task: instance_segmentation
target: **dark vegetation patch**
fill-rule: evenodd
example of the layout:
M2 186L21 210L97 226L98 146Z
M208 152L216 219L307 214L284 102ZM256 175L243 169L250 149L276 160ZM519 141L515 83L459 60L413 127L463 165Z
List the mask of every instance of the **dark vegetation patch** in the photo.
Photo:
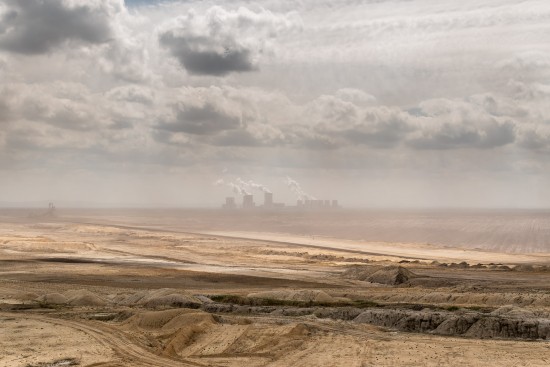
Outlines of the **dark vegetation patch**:
M475 306L439 305L416 303L379 303L374 301L361 299L348 302L331 302L333 303L310 301L298 301L274 299L255 298L236 295L222 294L207 296L216 303L204 304L201 308L208 312L244 312L245 309L249 313L269 313L279 309L286 315L290 316L297 315L314 314L318 317L323 318L327 318L342 319L340 313L349 313L356 309L358 313L369 309L387 310L389 312L397 311L430 312L436 313L439 312L447 312L450 314L460 314L466 311L473 311L483 314L488 314L495 310L495 307Z
M57 257L54 257L50 258L43 258L37 259L38 261L45 262L61 263L76 264L102 263L101 262L103 261L98 260L82 258L69 258Z
M80 361L76 358L65 358L50 362L42 362L35 364L27 364L26 367L56 367L75 366L80 365Z
M457 311L461 309L456 306L439 306L430 304L408 303L380 303L369 300L354 300L347 302L328 302L306 301L283 300L279 299L264 298L248 297L236 295L221 294L208 296L212 301L220 303L237 305L242 306L279 306L303 308L320 307L340 308L343 307L353 307L362 309L369 308L404 309L417 311L424 310L440 310Z
M213 295L208 297L215 302L247 306L277 306L300 307L335 307L350 306L354 303L346 302L327 302L305 301L286 300L266 298L247 297L236 295ZM376 305L372 301L371 306Z

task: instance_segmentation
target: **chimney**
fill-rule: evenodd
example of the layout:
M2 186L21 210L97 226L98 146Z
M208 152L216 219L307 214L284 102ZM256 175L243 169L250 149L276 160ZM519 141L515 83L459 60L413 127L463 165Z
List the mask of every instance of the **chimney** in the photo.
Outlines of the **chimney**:
M248 194L243 196L243 208L254 208L255 206L253 199L253 195Z
M225 203L222 207L226 209L235 209L236 207L235 198L233 197L226 197L226 199Z
M273 194L268 192L265 192L264 195L264 205L265 207L269 207L273 206Z

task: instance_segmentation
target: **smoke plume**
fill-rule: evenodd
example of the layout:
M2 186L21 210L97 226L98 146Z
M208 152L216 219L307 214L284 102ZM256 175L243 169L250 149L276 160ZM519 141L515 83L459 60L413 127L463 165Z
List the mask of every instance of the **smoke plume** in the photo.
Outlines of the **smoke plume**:
M222 179L217 180L214 184L218 186L225 186L230 187L233 192L237 195L249 195L253 191L258 191L266 193L272 193L266 186L251 180L246 181L238 177L233 181L229 181Z
M296 194L297 198L301 200L313 200L316 198L308 194L302 189L300 184L298 182L287 176L286 179L286 183L290 190L295 194Z
M266 186L251 180L246 181L242 180L240 177L236 179L236 182L243 187L247 188L248 190L259 191L266 193L271 193L271 192Z
M250 193L246 188L241 185L237 183L226 181L223 179L218 179L214 184L217 186L226 186L230 188L234 194L242 196L247 195L251 194Z

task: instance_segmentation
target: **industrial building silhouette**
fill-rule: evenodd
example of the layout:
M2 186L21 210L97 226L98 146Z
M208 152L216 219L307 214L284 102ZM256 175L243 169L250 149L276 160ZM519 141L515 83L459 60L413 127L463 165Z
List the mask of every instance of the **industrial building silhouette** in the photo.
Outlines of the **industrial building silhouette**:
M279 209L286 208L319 210L326 209L334 209L339 208L338 200L327 200L311 199L297 200L296 206L287 206L283 203L273 202L273 193L269 192L264 192L264 203L258 206L254 201L254 196L251 194L245 194L242 198L242 204L239 205L236 201L235 197L226 197L225 203L221 207L225 209L252 209L256 208L265 209Z

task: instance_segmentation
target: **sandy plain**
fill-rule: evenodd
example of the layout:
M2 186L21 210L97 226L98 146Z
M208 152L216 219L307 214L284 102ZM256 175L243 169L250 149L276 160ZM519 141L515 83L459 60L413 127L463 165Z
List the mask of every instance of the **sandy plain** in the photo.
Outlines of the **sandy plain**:
M393 228L386 212L375 226L372 214L342 212L329 214L266 213L244 214L238 218L218 211L60 211L53 217L28 217L27 211L0 211L0 366L389 366L550 366L550 255L546 248L546 213L510 213L500 222L493 214L477 213L475 222L463 213L436 220L437 215L425 214L423 223L411 224L412 213L396 214ZM445 231L475 223L472 230L446 244ZM508 248L498 245L498 239L507 239ZM354 230L343 232L352 218ZM437 234L429 234L430 227L439 227ZM404 229L395 235L396 226ZM412 241L403 240L409 234Z

